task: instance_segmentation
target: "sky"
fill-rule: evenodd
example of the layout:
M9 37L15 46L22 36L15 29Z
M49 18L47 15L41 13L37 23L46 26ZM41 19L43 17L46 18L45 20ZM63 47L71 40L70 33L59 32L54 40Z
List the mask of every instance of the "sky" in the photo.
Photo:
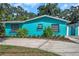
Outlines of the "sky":
M17 6L21 6L23 9L29 11L27 12L32 12L37 14L38 12L37 8L40 6L46 4L44 3L13 3L10 5L17 7ZM79 3L59 3L58 6L60 8L63 10L66 9L68 9L72 6L78 6L79 4Z

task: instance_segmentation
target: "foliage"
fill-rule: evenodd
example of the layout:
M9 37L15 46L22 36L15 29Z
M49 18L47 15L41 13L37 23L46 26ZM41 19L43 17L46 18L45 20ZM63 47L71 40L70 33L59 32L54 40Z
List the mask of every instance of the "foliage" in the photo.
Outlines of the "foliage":
M25 29L18 29L17 31L17 35L16 36L20 38L24 38L27 37L28 31Z
M46 37L51 38L53 34L53 30L49 27L48 27L44 29L43 33L43 37Z
M79 6L73 7L75 6L71 6L70 9L64 9L66 10L62 11L61 15L63 16L61 17L65 17L64 18L73 22L77 22L79 19Z
M4 32L5 32L3 24L0 24L0 37L3 37L4 36Z
M38 6L38 11L39 11L38 15L44 15L45 13L45 15L58 16L60 13L61 11L59 7L58 9L58 4L56 3L50 4L52 3L48 3L48 4L40 6L39 8Z
M29 12L28 12L25 10L20 6L15 7L10 4L6 3L1 3L0 6L0 21L3 20L11 21L14 20L26 20L30 18L33 18L40 15L49 15L61 18L69 20L73 22L77 22L79 19L79 6L74 6L76 7L72 6L68 9L62 10L59 8L57 3L49 3L41 5L37 8L38 11L37 16L35 13Z
M49 3L38 7L38 15L49 15L61 18L74 22L75 22L79 21L79 6L74 6L76 7L72 6L68 9L61 10L58 6L58 4L56 3L50 4L52 3Z
M29 13L20 6L15 7L10 4L6 3L1 3L0 6L0 20L5 20L9 21L14 20L26 20L32 16L33 17L35 17L37 15L31 12ZM30 16L30 14L31 14L31 15Z

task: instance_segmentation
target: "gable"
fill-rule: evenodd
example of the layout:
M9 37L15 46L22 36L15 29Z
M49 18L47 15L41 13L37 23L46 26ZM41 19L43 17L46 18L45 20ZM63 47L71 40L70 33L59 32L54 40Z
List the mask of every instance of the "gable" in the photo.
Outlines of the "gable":
M4 21L1 23L22 23L30 21L34 21L36 19L45 18L49 18L57 20L68 23L70 23L70 21L63 19L59 18L46 15L42 15L44 16L39 16L34 18L23 21Z
M52 18L48 17L44 16L46 17L43 17L35 19L25 22L23 22L28 24L31 23L39 23L37 22L41 23L40 22L46 23L44 22L48 23L59 24L67 24L67 22L59 20Z

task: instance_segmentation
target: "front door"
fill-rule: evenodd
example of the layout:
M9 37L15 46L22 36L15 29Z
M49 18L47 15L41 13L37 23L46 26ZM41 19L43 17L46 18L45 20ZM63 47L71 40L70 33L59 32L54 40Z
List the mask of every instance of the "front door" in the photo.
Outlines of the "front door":
M75 36L75 26L71 26L71 35L74 36Z

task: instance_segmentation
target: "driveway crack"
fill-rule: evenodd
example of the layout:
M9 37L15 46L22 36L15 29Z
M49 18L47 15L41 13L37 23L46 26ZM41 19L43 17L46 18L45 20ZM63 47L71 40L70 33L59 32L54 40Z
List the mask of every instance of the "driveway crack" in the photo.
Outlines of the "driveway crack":
M38 48L39 48L45 45L49 40L47 39L45 42L38 46Z

